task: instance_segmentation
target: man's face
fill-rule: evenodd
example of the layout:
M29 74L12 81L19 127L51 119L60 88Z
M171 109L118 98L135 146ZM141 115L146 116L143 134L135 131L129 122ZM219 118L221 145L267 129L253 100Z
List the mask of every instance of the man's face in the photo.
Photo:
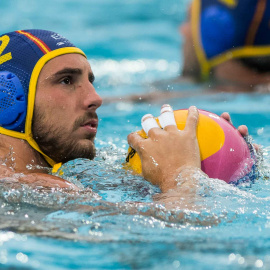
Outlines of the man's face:
M183 46L182 50L184 61L182 71L182 76L188 76L192 77L196 79L200 78L201 74L200 66L195 52L194 44L192 35L191 20L191 5L189 9L187 21L180 26L180 32L182 36L183 40Z
M32 129L33 133L33 137L43 152L57 162L65 162L77 158L88 158L93 159L95 155L95 151L94 140L97 132L98 120L96 110L102 103L102 99L96 92L92 84L95 79L90 66L86 58L79 54L66 54L55 58L46 63L41 72L38 79Z

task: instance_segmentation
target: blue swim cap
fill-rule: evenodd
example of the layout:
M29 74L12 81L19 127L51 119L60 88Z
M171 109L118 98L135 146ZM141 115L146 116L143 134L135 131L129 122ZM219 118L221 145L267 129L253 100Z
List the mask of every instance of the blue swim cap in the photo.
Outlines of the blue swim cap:
M207 77L211 68L221 63L233 58L266 56L270 54L270 1L264 0L194 0L192 7L191 21L192 25L192 32L197 56L201 66L203 77Z
M29 144L43 155L49 164L53 166L56 163L49 157L42 152L32 136L32 120L34 107L36 88L38 77L44 65L50 60L63 54L76 53L86 56L81 50L76 47L67 39L54 32L43 30L21 30L8 33L0 36L0 133L13 137L27 140Z

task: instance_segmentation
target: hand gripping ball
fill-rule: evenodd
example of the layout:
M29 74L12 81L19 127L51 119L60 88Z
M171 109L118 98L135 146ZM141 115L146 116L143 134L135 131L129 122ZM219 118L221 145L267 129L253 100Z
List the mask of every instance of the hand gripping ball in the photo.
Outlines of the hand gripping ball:
M227 121L213 113L202 110L199 110L199 120L197 130L197 137L199 145L201 158L201 169L211 178L217 178L225 181L228 183L236 183L241 179L252 173L255 162L251 155L248 145L237 129L234 127ZM131 169L136 173L140 174L142 171L141 161L137 152L129 146L126 162L126 167ZM188 110L184 109L174 111L174 114L177 126L179 130L183 130L187 119ZM139 131L139 133L143 138L147 138L147 136L143 130Z

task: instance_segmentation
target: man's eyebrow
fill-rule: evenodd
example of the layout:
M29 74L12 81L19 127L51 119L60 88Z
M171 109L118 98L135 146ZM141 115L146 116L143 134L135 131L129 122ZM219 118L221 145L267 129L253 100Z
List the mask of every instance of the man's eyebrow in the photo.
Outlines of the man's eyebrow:
M70 74L81 75L83 74L83 71L81 69L77 68L65 68L61 70L60 70L53 75L53 77L57 77L57 76ZM95 77L92 71L89 71L88 73L88 77L90 82L93 83L95 79Z
M61 70L60 70L53 75L55 76L67 74L76 74L81 75L83 73L81 69L77 68L65 68Z

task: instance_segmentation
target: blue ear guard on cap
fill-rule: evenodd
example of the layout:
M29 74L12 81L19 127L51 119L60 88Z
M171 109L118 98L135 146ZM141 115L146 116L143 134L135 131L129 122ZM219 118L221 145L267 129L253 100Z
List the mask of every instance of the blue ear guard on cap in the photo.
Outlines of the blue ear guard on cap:
M201 36L201 41L208 58L213 57L233 47L235 39L235 22L233 16L223 7L217 5L213 5L206 8L202 11L201 16L201 33L203 33Z
M27 108L26 104L26 100L24 91L20 81L16 75L10 72L2 71L4 72L0 72L0 126L5 127L3 128L19 131L23 128L25 123L26 109Z

